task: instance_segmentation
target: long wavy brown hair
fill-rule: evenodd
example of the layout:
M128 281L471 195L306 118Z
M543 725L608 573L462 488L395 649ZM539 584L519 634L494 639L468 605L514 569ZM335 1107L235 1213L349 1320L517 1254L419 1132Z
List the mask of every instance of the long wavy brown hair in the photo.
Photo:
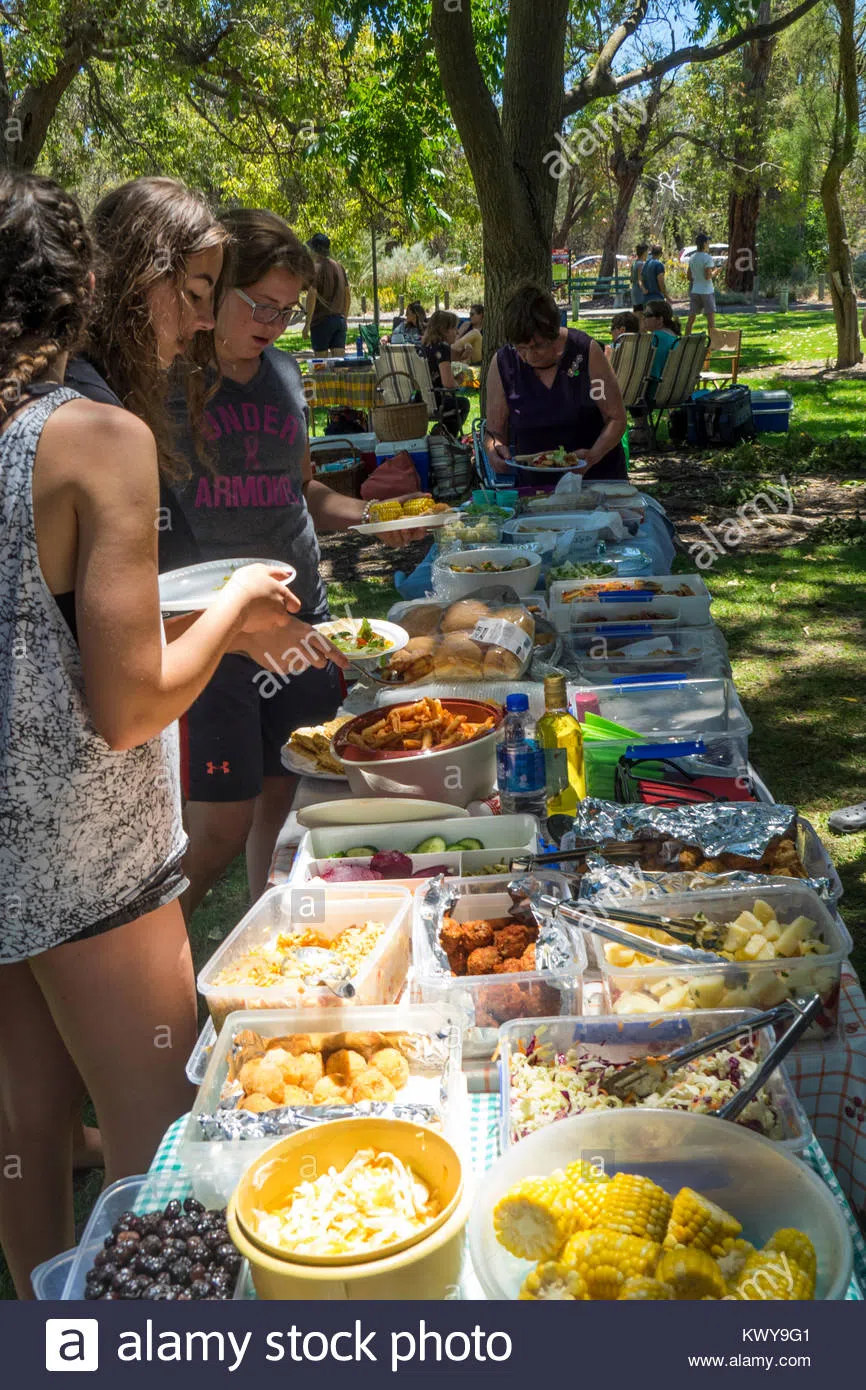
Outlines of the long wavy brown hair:
M189 477L189 464L175 445L168 405L169 375L160 365L157 339L152 322L147 293L163 280L173 280L180 298L180 284L190 257L215 247L224 247L230 237L203 199L180 182L165 177L145 177L126 183L105 196L94 210L90 224L97 250L97 308L90 329L86 352L126 407L146 422L156 439L161 474L169 484ZM187 370L183 374L189 417L194 439L200 437L199 425L207 393L205 373Z
M92 244L76 200L50 179L31 174L0 172L0 421L19 405L29 385L45 375L62 352L75 352L85 333L93 302L92 281Z

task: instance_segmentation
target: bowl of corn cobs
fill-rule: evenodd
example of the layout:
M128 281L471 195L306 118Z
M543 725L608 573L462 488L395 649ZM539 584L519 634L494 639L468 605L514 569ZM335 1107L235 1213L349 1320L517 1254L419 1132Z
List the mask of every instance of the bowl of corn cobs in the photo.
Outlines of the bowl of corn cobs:
M490 1299L598 1301L779 1300L844 1300L853 1268L852 1242L844 1214L829 1188L807 1165L756 1133L706 1115L652 1110L611 1110L568 1118L535 1133L508 1150L481 1183L470 1223L470 1246L475 1272Z

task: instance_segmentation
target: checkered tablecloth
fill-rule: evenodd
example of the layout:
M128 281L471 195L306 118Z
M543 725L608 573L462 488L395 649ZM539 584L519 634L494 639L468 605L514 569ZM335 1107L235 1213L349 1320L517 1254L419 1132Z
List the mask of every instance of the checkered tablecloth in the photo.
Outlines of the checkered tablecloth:
M170 1127L163 1138L149 1171L149 1182L139 1195L140 1210L149 1205L161 1205L173 1198L182 1199L190 1193L190 1183L179 1160L179 1146L187 1117L183 1116ZM474 1174L480 1176L495 1163L500 1153L499 1136L499 1095L488 1092L469 1095L468 1144ZM820 1145L814 1140L802 1156L832 1191L844 1213L851 1233L854 1250L855 1273L846 1296L846 1300L863 1301L866 1287L866 1245L850 1207ZM468 1296L477 1297L474 1289Z
M308 404L312 407L347 407L368 413L377 403L375 371L371 368L367 370L352 368L346 369L326 368L319 371L308 371L304 377L304 391Z

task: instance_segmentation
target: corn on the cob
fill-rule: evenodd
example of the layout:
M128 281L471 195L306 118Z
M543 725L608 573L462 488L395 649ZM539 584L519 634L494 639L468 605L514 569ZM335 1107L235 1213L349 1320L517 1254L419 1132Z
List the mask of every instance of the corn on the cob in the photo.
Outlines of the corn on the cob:
M611 1179L598 1165L586 1160L580 1159L572 1162L563 1170L565 1180L571 1183L583 1183L587 1182L608 1183Z
M601 1207L592 1223L594 1229L605 1229L657 1242L664 1240L672 1208L672 1199L663 1189L645 1177L619 1172L604 1189Z
M651 1274L659 1258L660 1246L656 1243L625 1234L608 1231L581 1231L572 1236L567 1243L560 1258L560 1263L579 1272L587 1287L590 1300L616 1300L627 1279Z
M671 1300L675 1297L672 1288L667 1284L650 1277L637 1276L627 1280L622 1287L619 1297L619 1301L630 1301L647 1300L656 1301Z
M755 1253L755 1247L748 1241L741 1238L732 1238L728 1237L721 1242L721 1252L716 1258L723 1277L729 1286L734 1286L748 1257Z
M734 1296L738 1299L749 1301L791 1301L810 1300L814 1295L814 1280L792 1259L784 1251L774 1252L765 1250L756 1253L748 1258L734 1287Z
M667 1234L664 1240L665 1247L669 1249L679 1246L686 1246L712 1253L720 1253L723 1240L740 1235L742 1226L735 1218L704 1196L690 1188L683 1187L673 1200Z
M526 1278L519 1294L519 1300L564 1300L587 1301L589 1297L587 1286L581 1274L576 1270L556 1261L548 1261L540 1264Z
M422 497L409 500L402 504L402 516L407 517L425 515L433 511L435 505L433 501L432 497Z
M656 1266L655 1275L656 1279L671 1286L676 1300L700 1300L705 1298L720 1299L726 1295L727 1289L717 1262L706 1251L693 1247L664 1251Z
M803 1232L794 1228L783 1228L776 1231L764 1247L765 1252L785 1253L790 1261L797 1264L814 1286L817 1265L815 1249L809 1237Z
M399 519L403 514L401 502L394 500L387 500L372 503L369 510L370 520L377 522L382 522Z
M609 1177L589 1163L583 1160L577 1160L566 1167L560 1176L568 1189L580 1216L574 1229L590 1229L602 1207L605 1195L610 1183Z
M493 1214L495 1232L500 1243L511 1253L519 1257L537 1261L553 1260L569 1237L582 1223L582 1216L560 1171L547 1178L529 1178L517 1183L498 1203Z

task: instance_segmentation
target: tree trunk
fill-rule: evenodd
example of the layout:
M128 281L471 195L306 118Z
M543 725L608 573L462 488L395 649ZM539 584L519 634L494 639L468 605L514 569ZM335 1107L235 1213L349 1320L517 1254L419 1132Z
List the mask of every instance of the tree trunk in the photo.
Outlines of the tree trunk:
M568 246L571 233L579 219L590 205L592 198L591 192L581 192L582 172L579 165L574 165L568 170L567 185L564 196L559 195L551 239L552 248L564 248Z
M470 5L453 0L433 0L431 31L442 83L473 178L482 219L485 287L485 366L502 341L502 315L505 304L517 285L528 280L547 287L550 277L550 258L558 185L553 170L569 166L557 143L561 123L565 39L569 0L511 0L508 13L507 47L502 89L501 118L485 82L476 51Z
M840 369L857 365L861 359L856 294L852 271L852 261L840 196L842 176L854 159L859 133L859 108L857 78L857 50L854 35L855 0L836 0L836 7L840 17L837 98L832 151L821 182L821 195L828 231L828 273L837 337L836 367Z
M763 158L767 131L766 92L776 40L775 36L748 44L743 51L740 121L732 152L732 175L728 201L728 255L725 284L729 290L748 293L753 289L756 266L756 234L761 195L760 165ZM758 10L758 22L769 23L771 16L770 0L761 0Z
M629 216L632 202L643 171L643 160L628 160L624 158L613 170L617 189L617 199L603 242L601 264L599 270L599 277L613 276L615 272L616 259Z

